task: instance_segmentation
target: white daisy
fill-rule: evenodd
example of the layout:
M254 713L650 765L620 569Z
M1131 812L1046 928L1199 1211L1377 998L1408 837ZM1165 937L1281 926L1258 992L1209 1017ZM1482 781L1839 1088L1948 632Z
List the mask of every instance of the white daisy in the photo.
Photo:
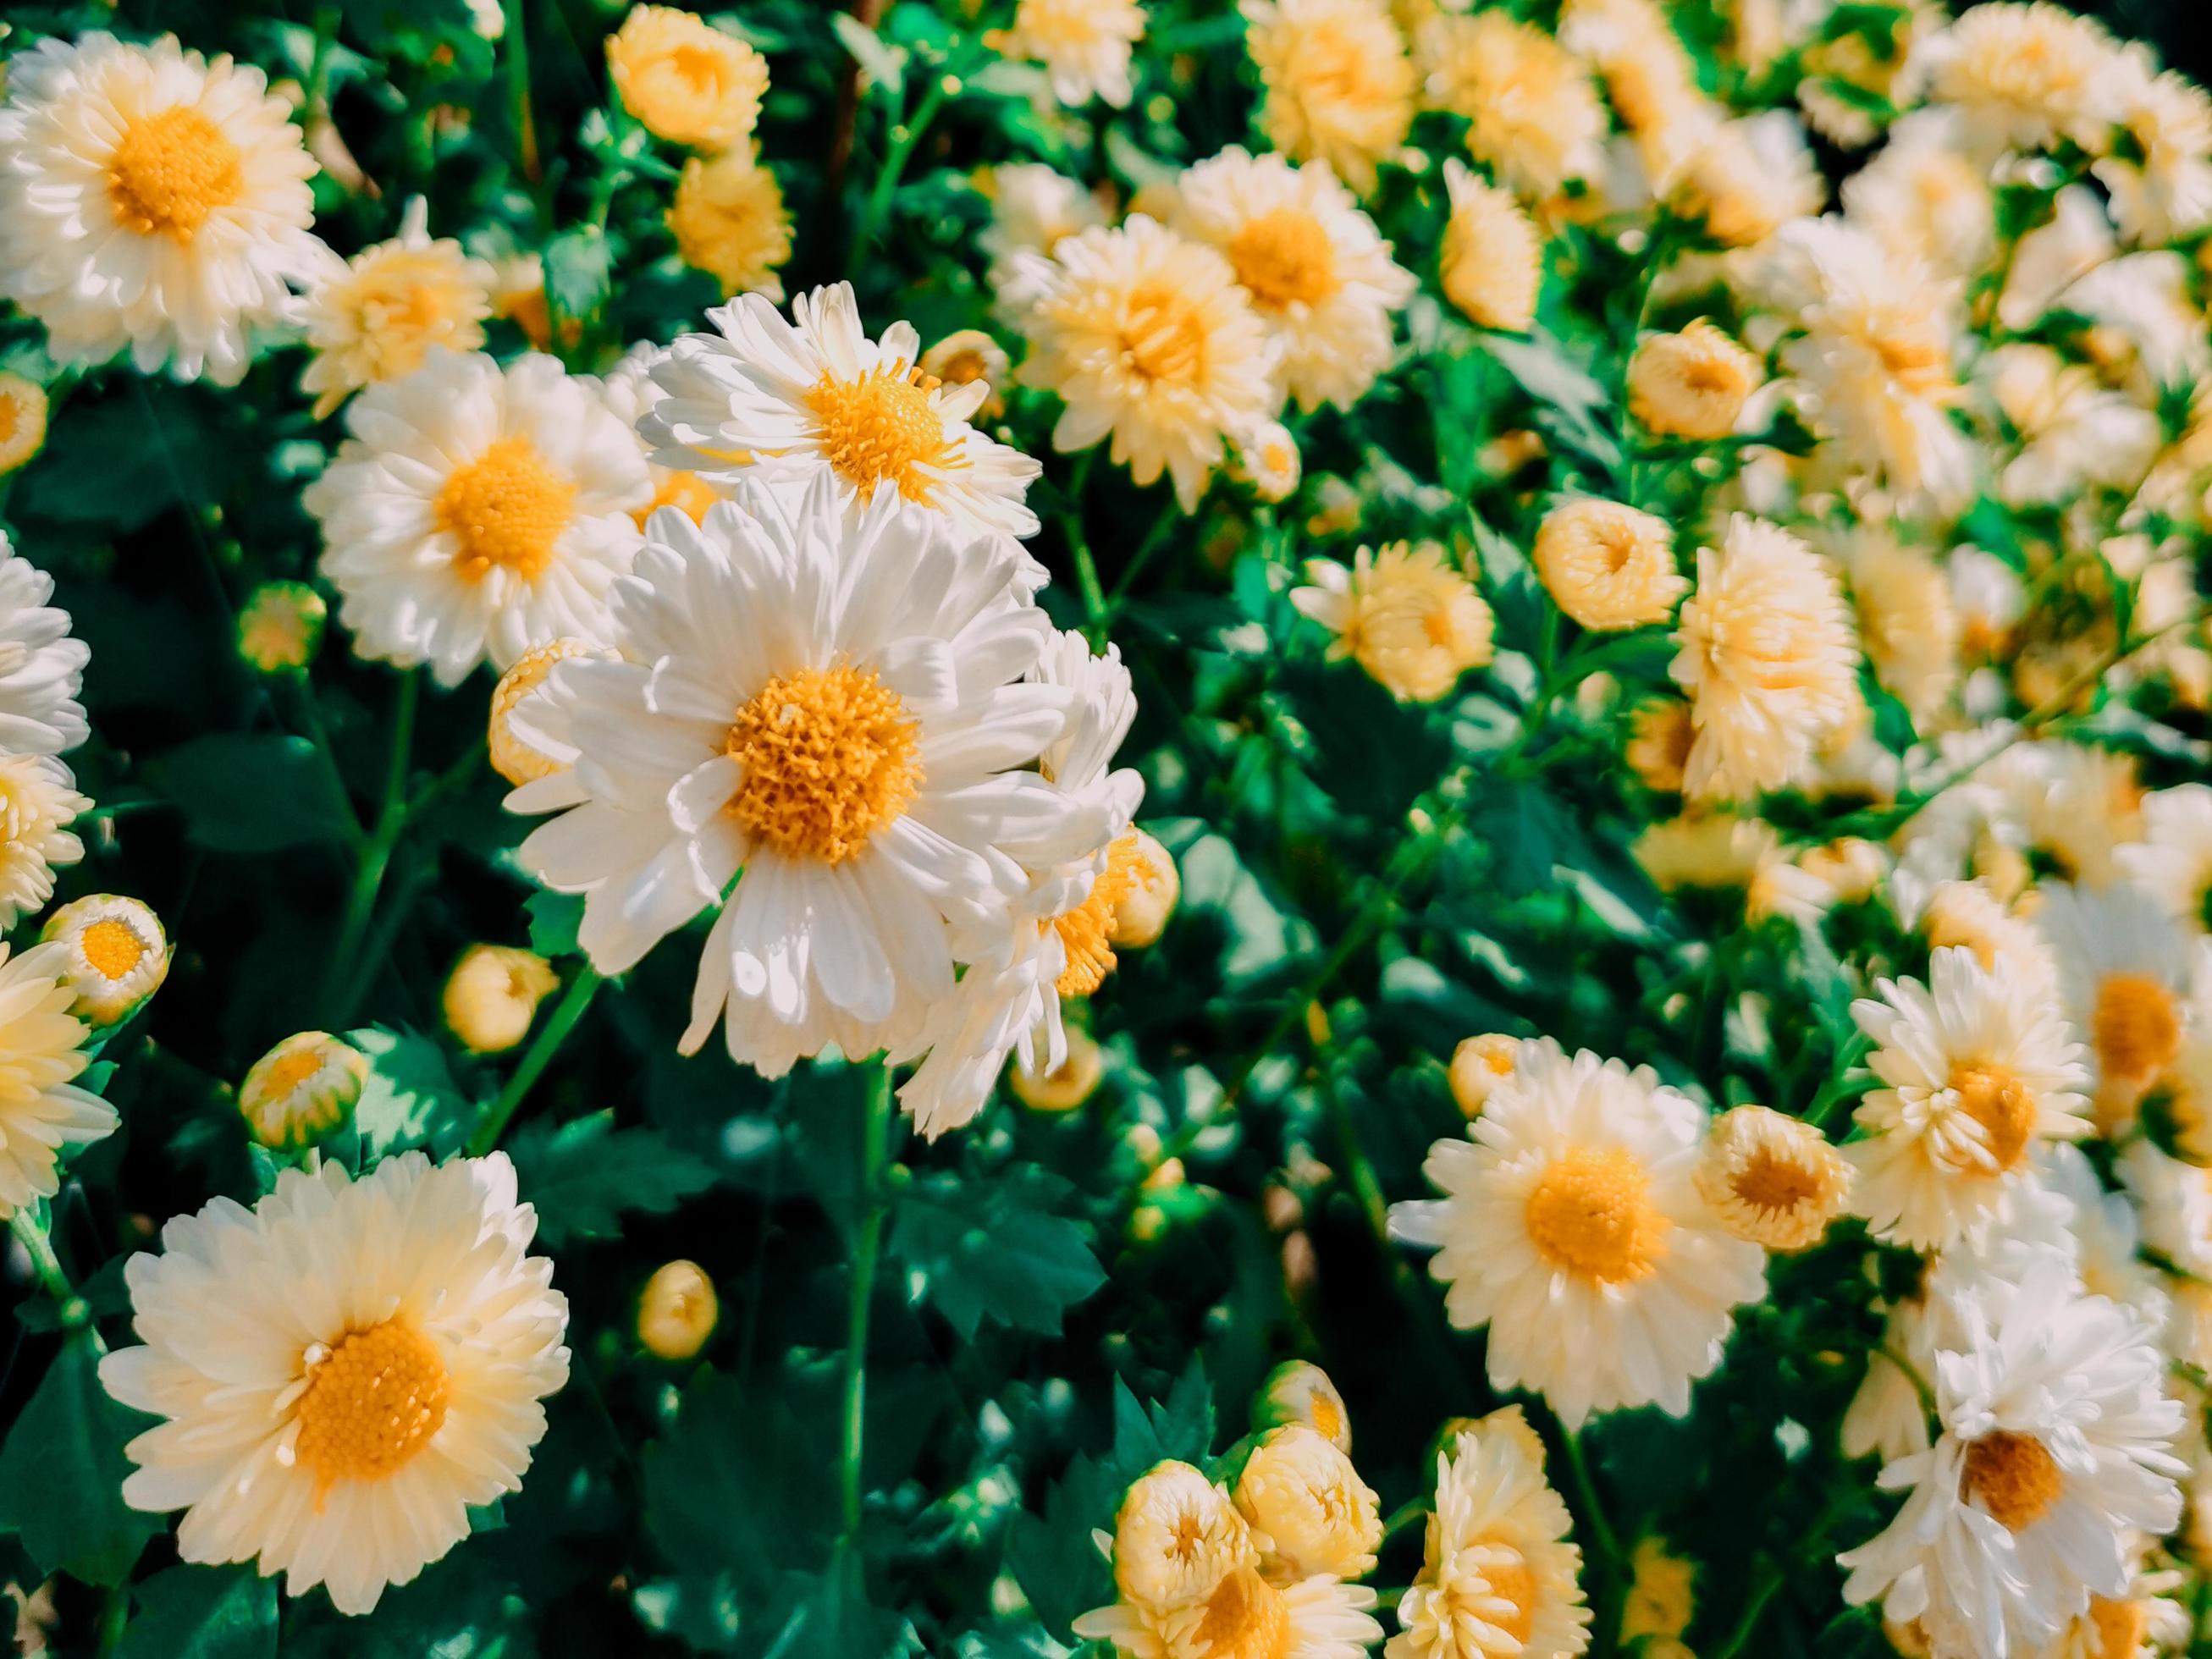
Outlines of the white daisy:
M1916 111L1894 124L1879 153L1840 187L1847 219L1869 229L1884 246L1942 276L1966 280L1985 270L1996 246L1995 202L1986 168L1978 167L1961 152L1957 111L1941 107Z
M986 278L1001 317L1016 322L1036 296L1041 265L1019 257L1027 252L1051 258L1062 240L1108 222L1097 196L1078 181L1042 163L1012 163L994 167L978 177L978 185L991 203L991 219L978 234L978 245L989 262Z
M53 578L16 554L3 531L0 532L0 750L13 753L58 755L83 744L90 730L78 696L90 650L83 642L70 636L70 613L48 605L53 591Z
M2043 884L2036 919L2059 965L2063 1010L2083 1040L2101 1121L2125 1124L2142 1095L2180 1054L2189 1030L2192 988L2210 981L2212 942L2186 935L2160 902L2139 888L2122 883L2101 890L2055 881Z
M69 767L52 757L0 754L0 933L13 927L21 917L40 910L53 895L55 870L80 861L83 845L65 826L93 806L92 801L77 792Z
M76 993L68 981L68 948L59 944L40 945L11 956L4 941L0 941L0 1219L59 1190L58 1158L64 1148L99 1139L117 1127L118 1114L106 1102L73 1082L92 1061L82 1050L88 1028L71 1012Z
M1127 107L1133 94L1130 70L1133 47L1145 33L1146 12L1137 0L1019 0L1011 27L991 36L989 44L1008 58L1039 61L1048 74L1054 98L1069 108L1080 108L1095 97L1116 108Z
M2081 1289L2134 1310L2154 1332L2163 1332L2172 1309L2164 1275L2141 1258L2142 1225L2135 1206L2125 1190L2108 1192L2087 1156L2077 1146L2057 1142L2045 1147L2039 1160L2045 1185L2072 1206L2067 1226L2074 1245L2073 1261Z
M2167 1156L2144 1137L2130 1141L2119 1158L2118 1170L2140 1220L2144 1243L2185 1273L2199 1279L2212 1278L2212 1170Z

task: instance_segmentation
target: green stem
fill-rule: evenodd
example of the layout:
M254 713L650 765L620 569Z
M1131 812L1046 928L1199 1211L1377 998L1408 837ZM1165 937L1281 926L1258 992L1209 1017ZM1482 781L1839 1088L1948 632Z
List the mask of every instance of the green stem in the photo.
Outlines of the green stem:
M355 963L394 850L408 821L405 787L411 757L414 729L420 689L418 674L410 670L401 678L385 793L375 824L363 845L346 912L325 981L324 1000L326 1010L325 1029L341 1030L354 1012L342 1004L340 991Z
M854 251L862 258L866 258L889 211L892 197L911 155L947 98L948 75L940 71L933 73L924 96L911 118L894 131L892 145L867 199L854 243Z
M888 1061L881 1061L871 1079L862 1127L861 1221L853 1258L847 1345L843 1360L843 1410L840 1464L842 1525L841 1548L856 1545L862 1521L862 1468L866 1395L866 1359L872 1297L885 1218L882 1188L886 1161L892 1098L891 1070Z
M1385 1542L1408 1526L1425 1519L1431 1508L1431 1499L1425 1494L1411 1499L1394 1511L1383 1522L1381 1541ZM1382 1546L1378 1541L1377 1553Z
M131 1592L126 1585L116 1585L106 1590L101 1610L96 1650L100 1659L106 1659L119 1650L128 1623Z
M591 1005L605 979L587 963L581 968L553 1013L471 1137L466 1150L470 1156L482 1157L495 1148L521 1102L547 1067Z
M1136 577L1161 545L1164 545L1172 526L1182 516L1180 503L1170 490L1163 510L1122 570L1105 603L1105 620L1109 625L1126 603Z
M1712 1655L1711 1659L1734 1659L1753 1636L1766 1607L1784 1583L1781 1567L1770 1558L1762 1561L1759 1573L1733 1632Z
M510 112L517 144L517 160L521 171L534 186L540 182L542 172L532 104L526 22L529 7L526 0L505 0L505 27L503 32Z
M46 1230L27 1209L17 1209L9 1216L9 1227L26 1251L42 1285L58 1304L66 1305L76 1298L76 1291L52 1246Z
M1567 1452L1569 1465L1594 1541L1608 1563L1616 1568L1624 1559L1620 1543L1599 1498L1583 1447L1579 1431L1563 1428L1562 1438Z

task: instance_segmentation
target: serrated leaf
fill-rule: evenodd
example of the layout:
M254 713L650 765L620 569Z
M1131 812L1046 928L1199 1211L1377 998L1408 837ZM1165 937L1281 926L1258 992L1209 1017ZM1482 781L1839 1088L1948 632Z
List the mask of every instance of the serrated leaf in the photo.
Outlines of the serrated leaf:
M261 1577L251 1565L216 1567L183 1565L159 1573L134 1588L138 1610L127 1625L116 1652L118 1659L263 1659L278 1650L276 1579Z
M215 397L201 390L134 381L128 390L97 401L75 399L58 416L43 451L23 473L10 508L21 516L124 532L139 529L173 507L204 507L221 500L239 471L240 453L229 410Z
M443 1050L433 1041L419 1034L378 1027L348 1032L346 1040L369 1057L373 1067L356 1107L355 1123L365 1155L372 1160L401 1150L422 1147L440 1158L460 1147L476 1116L473 1104L453 1078Z
M541 1121L529 1124L514 1138L512 1150L520 1195L537 1207L539 1240L556 1248L573 1237L600 1236L618 1231L618 1213L628 1210L664 1214L714 1182L714 1171L689 1153L676 1149L659 1130L647 1127L616 1128L611 1108L553 1128Z
M14 1533L44 1572L65 1571L89 1583L108 1587L124 1583L149 1540L166 1528L165 1518L132 1509L123 1502L120 1487L134 1467L124 1453L124 1444L149 1422L115 1402L100 1384L93 1342L87 1332L69 1337L0 1448L0 1532Z
M924 1295L965 1340L986 1318L1042 1334L1058 1334L1064 1310L1090 1295L1105 1279L1081 1227L1054 1212L1073 1189L1044 1171L1030 1170L988 1178L943 1173L920 1178L901 1193L893 1208L890 1238L891 1253L921 1280Z
M325 757L306 738L270 732L238 733L217 732L193 739L155 758L145 770L151 788L182 809L188 835L199 845L226 853L266 853L301 846L342 842L350 837L354 828L350 811Z

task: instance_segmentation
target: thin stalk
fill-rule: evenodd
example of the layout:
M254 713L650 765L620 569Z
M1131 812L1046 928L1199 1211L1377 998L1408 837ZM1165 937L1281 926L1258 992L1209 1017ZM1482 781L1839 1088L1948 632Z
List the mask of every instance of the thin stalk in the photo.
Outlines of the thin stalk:
M1582 1446L1579 1431L1563 1428L1562 1437L1572 1476L1595 1544L1608 1563L1616 1566L1624 1559L1619 1540L1602 1506Z
M1170 491L1168 500L1156 520L1124 568L1105 602L1105 620L1109 625L1126 604L1136 578L1159 547L1165 544L1170 528L1182 515L1180 502Z
M885 1218L882 1187L887 1153L892 1094L890 1066L879 1062L871 1081L864 1110L860 1194L864 1207L853 1259L846 1352L843 1359L843 1407L840 1464L842 1525L840 1548L856 1546L862 1521L862 1474L866 1395L866 1359L872 1297Z
M46 1231L27 1210L17 1209L9 1218L9 1227L26 1251L40 1281L57 1304L66 1304L76 1297L75 1288L60 1262Z
M324 1001L329 1012L325 1025L330 1030L342 1027L353 1011L340 1005L339 994L359 952L394 850L408 820L405 786L412 753L413 734L420 692L419 676L411 670L403 677L395 712L392 745L385 791L376 823L363 845L348 906L325 978Z
M548 1066L590 1006L605 980L587 963L582 967L495 1100L471 1135L466 1150L470 1156L483 1156L495 1148L521 1102Z
M502 42L506 47L507 88L517 146L517 160L521 171L534 186L541 181L542 171L532 100L526 24L529 8L526 0L505 0L506 20Z
M889 212L891 199L911 155L947 99L950 75L939 70L932 74L926 93L911 118L896 131L892 144L866 204L854 245L857 255L866 258Z

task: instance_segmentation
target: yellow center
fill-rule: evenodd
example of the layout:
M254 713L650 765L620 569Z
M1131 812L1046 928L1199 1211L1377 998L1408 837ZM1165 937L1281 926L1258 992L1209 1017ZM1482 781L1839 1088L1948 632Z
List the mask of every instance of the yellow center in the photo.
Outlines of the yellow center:
M345 1335L313 1369L297 1409L297 1460L315 1475L319 1504L331 1486L340 1480L380 1481L397 1473L424 1449L445 1421L451 1395L450 1377L434 1345L410 1323L397 1318Z
M271 1100L282 1100L304 1084L321 1068L324 1056L313 1047L303 1047L286 1054L277 1060L262 1075L262 1091Z
M670 58L671 68L695 94L700 97L719 100L728 88L728 63L725 54L695 45L677 46Z
M1755 1209L1788 1213L1820 1195L1824 1186L1816 1173L1798 1162L1763 1147L1754 1152L1730 1183L1736 1198Z
M714 488L694 473L670 470L661 480L651 501L631 514L641 532L653 514L663 507L672 507L695 523L702 522L708 511L720 497Z
M179 105L131 121L111 156L106 180L118 222L141 234L164 234L187 243L214 211L238 202L245 192L240 152L213 121L196 109Z
M842 665L775 677L739 711L727 734L725 750L742 763L744 776L725 809L745 830L780 852L836 866L860 854L872 834L902 813L921 782L917 727L896 692L882 684L875 672Z
M112 918L101 918L84 928L80 939L80 949L88 963L105 979L114 981L125 977L139 965L146 953L146 945L127 924Z
M902 377L878 369L851 381L826 377L805 395L805 404L818 422L820 448L834 470L868 498L879 483L890 483L909 499L921 501L927 495L931 483L918 469L939 463L947 448L944 416L930 404L929 392L935 383L926 377Z
M4 449L16 436L21 417L17 401L14 395L3 389L0 389L0 449Z
M1206 333L1201 320L1177 291L1170 288L1146 286L1132 295L1121 331L1122 347L1130 367L1143 379L1155 383L1195 384L1206 373Z
M1997 1173L2017 1167L2032 1139L2038 1114L2033 1096L2013 1073L1999 1066L1971 1065L1960 1067L1951 1078L1950 1086L1958 1093L1960 1109L1984 1131L1988 1152Z
M1138 885L1145 871L1138 837L1133 832L1121 836L1109 847L1106 868L1098 876L1083 902L1053 920L1052 926L1062 942L1066 963L1055 985L1062 997L1085 997L1095 992L1117 961L1109 942L1117 908Z
M1648 1176L1639 1162L1624 1149L1577 1149L1555 1160L1539 1177L1525 1201L1525 1225L1538 1254L1550 1266L1595 1285L1639 1280L1651 1273L1664 1254L1670 1222L1648 1202Z
M1296 303L1311 306L1332 295L1341 286L1334 268L1334 249L1326 229L1312 215L1292 208L1279 208L1250 219L1233 236L1227 250L1239 281L1262 307L1278 310Z
M481 581L494 568L507 569L524 581L534 581L550 564L556 540L570 521L577 490L574 483L550 467L527 439L505 438L494 441L475 460L456 470L447 479L434 504L436 524L459 544L453 568L466 581Z
M1310 1399L1309 1410L1312 1426L1316 1431L1333 1442L1340 1442L1345 1427L1343 1413L1333 1400L1323 1395L1316 1394Z
M1483 1614L1485 1621L1502 1630L1516 1642L1526 1644L1532 1632L1538 1589L1534 1574L1518 1549L1492 1540L1492 1549L1503 1552L1510 1559L1486 1565L1481 1570L1492 1597L1509 1603L1510 1611L1502 1616L1489 1612Z
M1999 1429L1980 1437L1966 1446L1962 1480L1962 1494L1979 1500L1989 1513L2013 1533L2018 1533L2041 1518L2063 1494L2063 1477L2055 1460L2039 1438Z
M2100 985L2090 1024L2100 1065L2107 1079L2145 1079L2169 1065L2180 1052L2182 1036L2179 1012L2172 992L2156 980L2142 974L2118 973L2107 975Z
M1204 1616L1193 1637L1193 1646L1211 1659L1285 1659L1291 1647L1291 1628L1285 1595L1249 1567L1239 1567L1225 1577L1207 1600Z
M2113 1601L2094 1595L2087 1615L2097 1644L2087 1659L2135 1659L2148 1638L2148 1611L2140 1601Z

